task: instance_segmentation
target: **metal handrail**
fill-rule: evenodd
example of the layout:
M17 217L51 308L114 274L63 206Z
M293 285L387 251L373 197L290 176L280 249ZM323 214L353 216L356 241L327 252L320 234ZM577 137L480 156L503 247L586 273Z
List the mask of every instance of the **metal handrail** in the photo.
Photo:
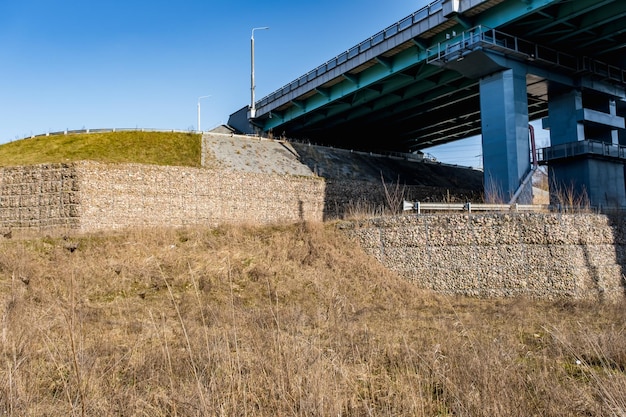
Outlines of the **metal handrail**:
M160 132L171 133L202 133L202 132L191 130L163 129L155 128L137 128L98 128L92 129L88 128L71 130L69 129L57 131L52 131L39 134L32 134L16 140L20 140L30 138L65 135L76 134L103 133L130 131ZM11 142L11 140L6 142L6 143Z
M514 55L537 64L566 69L578 74L587 73L599 76L606 80L626 84L626 70L588 57L580 57L562 52L494 29L483 26L476 26L450 38L445 42L440 42L426 51L427 56L426 60L428 64L444 63L451 61L457 61L463 58L465 54L481 48L494 50L509 54Z
M342 53L329 60L302 76L267 95L261 99L256 103L256 107L259 108L285 95L308 82L319 77L352 58L409 28L421 22L433 14L442 10L444 0L436 0L401 20L374 35Z
M583 140L574 142L566 143L540 149L538 153L539 161L544 163L550 160L580 156L585 155L596 155L613 158L622 159L626 159L626 146L594 140Z

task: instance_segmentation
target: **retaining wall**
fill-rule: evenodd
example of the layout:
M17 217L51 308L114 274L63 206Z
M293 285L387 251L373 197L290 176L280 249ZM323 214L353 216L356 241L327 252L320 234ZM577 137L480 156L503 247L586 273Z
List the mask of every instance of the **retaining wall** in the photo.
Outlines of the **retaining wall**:
M626 265L626 242L622 220L603 215L589 214L536 214L416 215L387 218L342 224L348 233L386 266L420 286L440 293L487 297L504 297L521 295L538 298L617 299L625 296L624 269Z
M261 174L199 168L169 167L135 164L104 164L92 162L79 163L7 168L0 169L0 226L4 229L28 229L66 227L86 231L141 226L177 226L199 224L213 226L222 223L246 223L261 224L302 221L323 221L324 181L318 178L271 174Z
M231 171L321 177L325 182L324 209L324 219L337 219L356 212L363 214L378 214L394 200L396 208L401 205L402 199L425 201L476 201L482 197L482 171L433 163L405 157L387 156L293 142L211 132L202 136L202 165L206 167L217 167ZM399 198L388 199L383 185L383 181L391 195L403 195Z
M213 226L223 223L240 223L263 224L303 221L322 221L323 211L324 181L313 177L299 177L277 174L262 174L214 169L179 167L167 167L134 164L110 165L91 163L81 163L78 169L81 176L81 228L86 230L103 229L131 226L156 226L161 225L174 226L200 224Z
M0 228L4 229L15 228L37 229L51 227L61 227L78 228L80 223L79 214L80 200L79 191L79 182L75 166L66 164L50 164L42 165L0 168Z
M413 215L341 223L342 228L385 265L420 286L441 293L488 297L501 297L521 295L540 298L616 299L625 296L626 241L625 222L620 218L591 214L477 214ZM246 172L217 169L81 162L70 164L54 164L0 169L0 229L28 229L68 228L84 231L90 231L142 226L216 225L222 223L247 223L260 224L323 220L326 199L330 197L324 180L318 177Z

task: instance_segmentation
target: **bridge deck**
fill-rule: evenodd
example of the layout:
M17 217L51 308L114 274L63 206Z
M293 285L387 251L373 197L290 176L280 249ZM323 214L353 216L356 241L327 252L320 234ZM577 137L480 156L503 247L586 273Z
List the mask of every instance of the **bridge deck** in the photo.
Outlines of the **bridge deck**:
M440 65L466 47L464 35L475 34L472 28L481 28L479 41L471 45L530 62L540 70L529 74L527 78L530 120L547 116L547 79L551 76L578 77L583 70L599 79L624 85L626 61L623 54L615 53L626 49L626 2L619 0L536 0L529 2L514 0L438 0L344 52L257 102L255 124L263 130L340 146L368 149L414 150L479 134L481 127L478 80L454 70L454 65ZM489 38L487 29L496 29Z

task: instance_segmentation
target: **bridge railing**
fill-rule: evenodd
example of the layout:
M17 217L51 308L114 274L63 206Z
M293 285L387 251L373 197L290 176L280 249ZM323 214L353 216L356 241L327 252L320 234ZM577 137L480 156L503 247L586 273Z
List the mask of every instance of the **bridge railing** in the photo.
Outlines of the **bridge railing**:
M53 131L37 134L33 134L25 136L21 139L41 137L54 136L79 134L100 133L121 132L130 131L153 132L178 133L203 133L198 131L190 130L164 129L154 128L142 128L137 127L133 128L94 128L72 129Z
M448 40L427 49L427 63L437 65L443 65L448 62L461 60L467 54L478 49L485 49L494 50L508 55L512 55L538 65L554 68L561 68L574 73L581 74L588 73L599 77L604 80L626 84L626 70L588 57L579 57L551 48L484 26L478 26L457 34L453 33Z
M257 109L281 97L332 70L342 64L388 39L428 18L443 9L444 0L436 0L412 14L363 41L357 45L338 55L302 76L259 100L256 104Z
M538 150L538 158L539 162L545 164L551 160L588 155L594 155L616 159L626 159L626 146L593 140L585 140L581 141L566 143L544 148Z

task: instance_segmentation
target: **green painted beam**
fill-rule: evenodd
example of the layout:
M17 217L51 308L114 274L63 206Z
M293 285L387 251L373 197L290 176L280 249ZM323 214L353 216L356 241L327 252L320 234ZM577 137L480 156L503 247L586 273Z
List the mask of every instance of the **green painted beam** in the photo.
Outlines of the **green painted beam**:
M615 31L616 29L607 29L607 26L616 20L626 16L626 2L623 1L613 6L595 10L595 11L584 16L577 25L576 30L570 31L561 37L552 40L552 42L557 43L571 38L589 31L601 28L602 33L608 33L609 30Z
M589 13L615 1L613 0L578 0L564 3L558 10L558 15L553 17L553 21L546 25L541 26L528 33L528 36L532 36L538 33L542 32L551 27L568 22L570 20L579 16Z
M458 85L440 86L426 80L408 86L402 96L387 94L377 99L368 107L363 107L355 108L339 120L330 119L328 123L323 126L326 128L331 128L346 121L355 120L359 118L368 117L368 122L374 122L395 113L399 114L419 106L423 106L443 95L444 96L461 88L469 87L477 82L468 80ZM450 71L446 75L446 83L451 83L463 79L457 73ZM401 123L407 119L397 119L397 123ZM420 100L414 98L419 96L424 96ZM436 93L432 89L438 89ZM393 109L392 111L385 109Z
M304 106L308 111L292 107L286 110L282 118L277 118L258 120L262 125L263 130L267 131L302 116L308 112L314 111L326 105L330 102L340 99L352 94L361 88L369 87L405 70L425 60L426 51L420 51L415 47L406 50L391 58L393 70L390 71L385 65L379 64L369 68L356 76L348 74L342 74L345 80L325 90L326 94L317 94L307 98ZM439 69L429 65L425 66L421 65L417 69L419 76L426 76L431 73L439 71ZM410 77L403 76L398 78L398 83L409 83L413 81Z
M476 19L475 24L476 26L480 25L496 29L506 24L517 20L526 15L539 11L544 8L553 4L558 4L562 0L534 0L529 3L518 0L516 1L506 1L495 6L487 10ZM598 0L576 0L575 2L595 3Z

